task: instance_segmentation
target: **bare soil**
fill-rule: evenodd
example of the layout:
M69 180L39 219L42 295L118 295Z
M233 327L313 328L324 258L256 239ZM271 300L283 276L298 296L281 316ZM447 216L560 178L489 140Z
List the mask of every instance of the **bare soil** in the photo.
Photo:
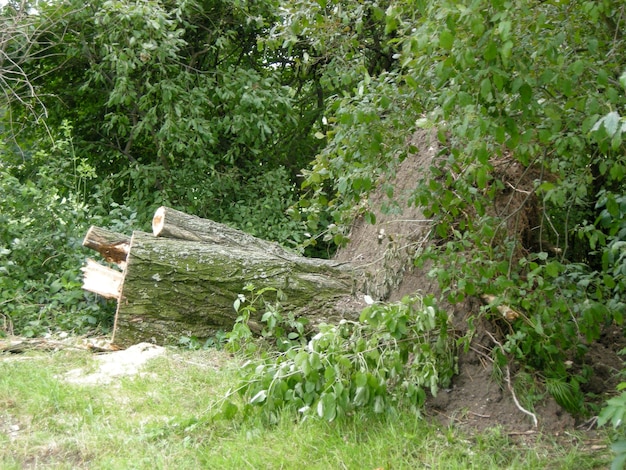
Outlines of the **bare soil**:
M372 225L359 218L355 221L350 234L351 242L337 253L336 258L360 266L367 271L362 284L371 296L380 300L397 300L408 294L439 294L437 282L428 275L428 266L417 270L411 263L417 253L432 241L431 225L418 206L412 203L412 194L417 181L428 176L430 167L438 162L440 150L435 131L417 131L408 143L417 148L417 152L398 164L396 174L387 181L394 190L392 198L382 189L372 194L369 200L369 209L376 214L376 224ZM514 396L503 375L495 375L490 356L497 335L493 324L480 320L468 352L459 354L459 371L448 390L443 390L428 400L426 411L444 424L455 423L477 430L499 427L512 434L533 432L540 430L557 434L584 425L563 409L547 394L532 410L538 420L536 428L533 418L522 410L523 397ZM492 210L498 215L509 215L506 229L508 233L515 233L520 241L520 255L537 243L533 228L537 226L538 205L531 195L536 172L525 168L509 157L493 162L495 170L506 187L499 195ZM597 343L588 345L589 350L582 363L574 363L575 367L589 366L595 371L590 381L582 386L583 391L601 395L613 391L624 363L616 353L626 345L622 328L608 328ZM464 302L454 305L444 302L439 305L451 314L453 328L461 335L467 331L467 318L478 312L483 304L479 298L468 298ZM516 371L510 371L511 382L515 380Z

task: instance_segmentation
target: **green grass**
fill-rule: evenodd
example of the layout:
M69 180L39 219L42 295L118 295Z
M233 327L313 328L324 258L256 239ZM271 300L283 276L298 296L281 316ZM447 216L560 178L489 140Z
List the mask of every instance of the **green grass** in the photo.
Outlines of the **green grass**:
M445 428L407 414L380 417L361 413L341 422L328 423L313 419L298 423L294 416L286 413L277 425L268 426L253 418L210 419L229 389L237 385L236 361L217 351L183 351L173 349L148 363L140 376L116 379L109 385L74 385L63 380L63 373L78 367L93 367L94 357L86 352L33 353L19 356L0 356L0 469L200 469L454 469L569 469L607 468L611 459L610 450L594 453L570 443L566 444L545 436L526 443L518 441L496 429L484 434L470 435L454 428Z

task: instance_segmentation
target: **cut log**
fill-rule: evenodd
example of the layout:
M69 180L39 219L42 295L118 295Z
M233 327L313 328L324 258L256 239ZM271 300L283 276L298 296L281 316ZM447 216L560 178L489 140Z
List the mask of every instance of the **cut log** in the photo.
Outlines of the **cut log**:
M130 237L100 227L92 226L87 233L83 242L83 246L99 252L104 257L106 261L114 263L118 265L123 269L125 265L126 260L130 247Z
M251 282L258 288L270 287L280 289L287 298L281 302L286 311L309 318L313 323L336 321L347 315L353 316L359 309L352 294L354 282L353 273L322 260L318 263L304 258L298 262L280 257L254 247L222 246L218 244L155 237L141 232L134 232L115 322L114 344L127 345L143 341L162 343L176 341L183 336L208 338L220 330L229 332L238 316L232 305L245 286Z
M343 318L356 319L365 304L356 289L359 272L348 264L335 261L301 257L278 245L252 236L215 222L188 215L168 208L160 208L153 219L153 234L135 231L130 240L120 287L113 337L114 344L124 347L143 341L149 341L161 344L175 342L184 336L196 337L201 340L212 336L219 331L230 331L238 315L232 305L240 294L247 294L243 287L251 283L258 289L270 287L281 291L284 297L281 301L282 308L296 317L306 317L313 327L323 322L336 322ZM258 322L264 311L262 305L256 305ZM102 249L105 242L93 245ZM93 282L86 289L93 290ZM115 292L112 286L106 292ZM90 229L91 234L101 232Z
M253 236L225 225L206 219L191 215L166 207L160 207L155 213L152 223L153 232L154 236L215 244L226 247L242 247L255 248L284 258L296 260L301 257L277 244Z

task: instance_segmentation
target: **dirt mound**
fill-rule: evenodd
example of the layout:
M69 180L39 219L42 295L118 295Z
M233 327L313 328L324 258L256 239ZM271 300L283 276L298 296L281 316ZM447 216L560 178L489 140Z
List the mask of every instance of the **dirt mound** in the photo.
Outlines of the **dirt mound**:
M415 268L412 262L416 254L432 241L432 224L412 201L412 194L418 181L430 175L430 167L438 162L440 150L435 131L418 131L412 137L410 143L418 151L398 164L395 175L379 185L380 189L369 197L370 210L377 216L374 226L361 219L355 221L350 234L351 242L337 253L336 258L359 266L365 270L364 289L375 299L394 301L408 294L439 294L437 282L428 275L429 267ZM502 372L494 373L490 352L498 336L489 322L483 321L478 325L468 352L459 354L459 371L450 388L429 399L426 409L445 423L455 422L477 429L483 429L499 426L510 432L523 432L538 429L553 432L575 427L575 419L548 396L533 409L538 425L531 414L524 411L523 397L516 397ZM507 235L515 234L520 241L520 255L537 243L532 228L537 226L538 206L532 195L533 186L537 173L523 167L511 158L504 157L493 163L494 171L505 187L497 197L493 210L497 216L505 215ZM598 344L590 345L585 361L596 373L591 381L583 386L585 391L600 393L614 388L616 372L620 370L622 362L616 354L618 341L615 333L608 332ZM467 318L478 312L482 305L480 298L469 298L458 304L439 304L451 315L453 328L461 335L467 331ZM392 199L388 193L390 187L394 187ZM623 335L618 331L617 335L623 342Z
M355 221L350 233L350 242L346 247L339 250L335 257L339 261L348 262L363 269L366 277L363 289L371 296L379 300L398 300L404 295L415 292L416 288L424 292L433 292L437 283L425 275L425 270L418 272L414 270L412 261L417 252L429 241L432 228L432 221L426 218L421 209L411 202L417 181L427 175L439 152L439 147L435 132L421 132L415 134L409 144L420 150L400 163L396 169L395 176L384 182L380 182L379 187L393 187L392 199L382 188L369 197L370 210L376 215L376 223L372 225L360 217Z

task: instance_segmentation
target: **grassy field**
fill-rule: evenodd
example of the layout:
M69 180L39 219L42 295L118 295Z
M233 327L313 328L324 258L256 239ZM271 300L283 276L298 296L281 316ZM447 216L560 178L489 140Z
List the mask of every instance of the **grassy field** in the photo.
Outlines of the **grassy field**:
M358 415L341 422L328 423L316 420L298 422L287 413L278 425L267 426L252 419L209 419L222 398L237 382L237 362L220 351L186 351L171 349L163 355L148 362L139 375L117 378L107 385L77 385L64 380L68 371L79 368L89 371L96 368L95 356L89 352L67 351L0 356L0 469L252 469L527 469L575 469L608 468L612 457L606 448L595 451L571 434L566 442L547 436L521 440L496 429L484 434L467 434L458 429L440 426L411 415L384 416Z

